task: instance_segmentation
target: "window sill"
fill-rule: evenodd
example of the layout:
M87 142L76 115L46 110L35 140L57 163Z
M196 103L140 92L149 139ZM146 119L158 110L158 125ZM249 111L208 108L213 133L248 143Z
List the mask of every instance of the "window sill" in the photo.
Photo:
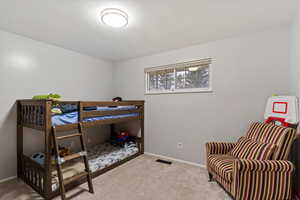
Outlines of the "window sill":
M191 93L211 93L214 91L211 89L183 89L185 90L181 90L167 91L153 91L149 92L147 91L146 90L145 95L152 95L169 94L174 94Z

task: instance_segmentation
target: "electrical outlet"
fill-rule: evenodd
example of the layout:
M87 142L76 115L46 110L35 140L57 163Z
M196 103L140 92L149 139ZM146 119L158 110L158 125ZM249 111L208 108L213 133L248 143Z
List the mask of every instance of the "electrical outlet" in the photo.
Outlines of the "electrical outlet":
M178 142L177 145L178 150L179 149L183 149L183 143L182 142Z

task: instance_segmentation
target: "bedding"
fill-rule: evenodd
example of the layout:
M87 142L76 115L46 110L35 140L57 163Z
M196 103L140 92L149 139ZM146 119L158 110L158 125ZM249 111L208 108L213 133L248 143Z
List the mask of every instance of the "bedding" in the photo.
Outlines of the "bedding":
M62 111L62 113L67 113L74 112L78 110L78 106L73 104L61 104L63 105L58 105L60 106L56 107Z
M58 115L53 115L52 118L52 126L64 125L69 124L78 123L78 111L74 111L76 112L71 112ZM133 117L138 116L138 113L129 113L131 114L112 115L96 117L85 118L83 121L85 122L89 122L99 120L115 119L120 118L129 117ZM92 108L92 110L105 111L127 110L132 110L136 109L136 106L118 106L116 107L98 107ZM85 110L91 110L91 108L89 108Z
M118 146L114 146L109 143L99 144L88 150L88 156L90 168L92 172L102 169L111 165L126 158L138 153L139 150L136 143L132 142L128 142L122 147ZM65 180L83 172L84 170L84 163L79 160L76 160L65 163L62 168L63 176ZM52 167L53 171L52 172L52 189L53 191L59 188L59 185L56 167Z

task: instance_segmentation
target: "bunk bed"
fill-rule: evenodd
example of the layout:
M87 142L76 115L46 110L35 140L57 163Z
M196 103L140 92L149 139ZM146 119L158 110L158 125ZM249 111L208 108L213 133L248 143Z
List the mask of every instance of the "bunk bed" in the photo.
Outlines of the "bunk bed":
M126 144L124 148L113 147L108 143L102 144L88 150L89 161L92 173L92 177L98 176L144 153L144 101L99 102L75 101L64 101L54 102L50 100L17 100L17 161L18 177L33 188L37 192L46 199L51 199L60 193L55 175L55 169L53 169L51 152L52 148L52 142L51 135L52 127L62 132L69 132L77 129L79 123L85 128L102 125L110 125L111 134L115 132L115 124L117 123L138 120L140 124L141 131L140 136L134 136L134 142ZM39 163L30 158L30 156L25 155L23 149L23 138L26 136L22 133L24 127L30 128L42 131L44 135L44 153L45 157L43 162ZM71 179L76 175L76 172L82 170L82 166L74 160L74 163L65 167L63 171L69 172L63 175L69 181L65 186L67 190L75 187L87 181L85 177L75 180ZM75 107L74 111L64 114L56 115L52 115L51 108L59 105ZM106 157L109 157L110 162L106 162Z

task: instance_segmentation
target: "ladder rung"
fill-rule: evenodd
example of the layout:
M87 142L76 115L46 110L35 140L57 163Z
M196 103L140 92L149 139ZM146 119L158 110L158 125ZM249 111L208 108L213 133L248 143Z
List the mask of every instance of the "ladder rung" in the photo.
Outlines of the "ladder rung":
M58 136L56 135L57 131L56 127L52 127L52 136L54 147L54 151L56 159L56 164L57 172L59 179L61 198L64 200L66 199L65 190L65 184L68 184L74 181L81 179L85 176L88 183L89 191L92 193L94 193L91 174L88 161L85 140L85 135L83 131L82 130L82 125L80 122L78 125L78 132L80 133L75 133L62 136ZM82 151L77 153L62 157L60 157L59 152L58 140L60 140L74 137L78 137L79 135L80 139ZM85 171L68 179L64 180L64 178L62 172L62 164L68 161L80 158L81 157L83 157L82 161L84 161L85 167Z
M88 172L81 172L81 173L70 178L64 181L65 186L67 184L69 184L69 183L82 178L83 177L88 175Z
M59 140L61 140L69 138L81 136L81 134L80 133L76 133L74 134L73 134L62 136L55 137Z
M66 156L62 157L63 161L64 162L72 160L79 158L83 156L86 156L88 154L85 152L78 152L80 153L76 153Z

